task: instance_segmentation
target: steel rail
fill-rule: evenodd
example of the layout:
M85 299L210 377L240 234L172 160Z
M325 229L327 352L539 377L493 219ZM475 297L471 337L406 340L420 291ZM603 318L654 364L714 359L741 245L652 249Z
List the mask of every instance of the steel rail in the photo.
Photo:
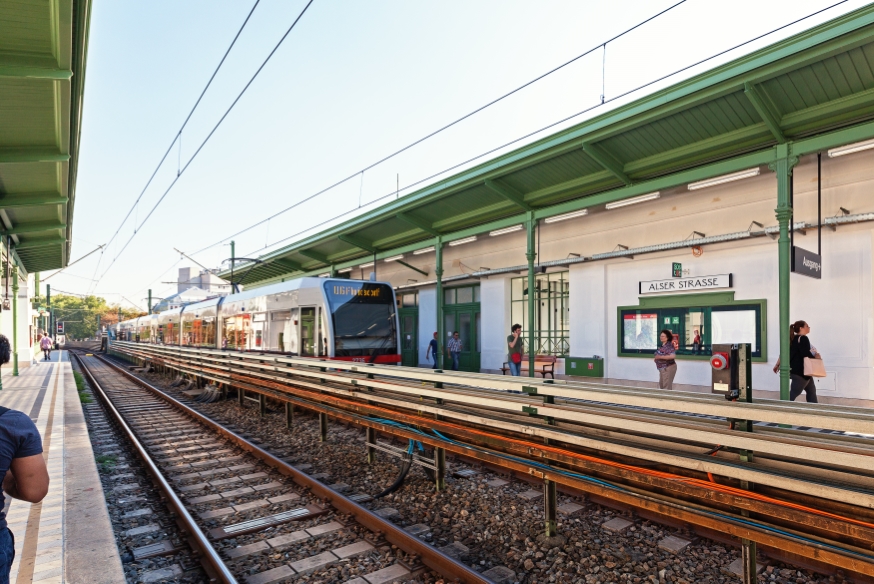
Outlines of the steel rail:
M674 456L670 463L691 470L717 473L725 476L771 486L790 491L803 491L807 489L821 497L850 504L874 508L874 493L831 486L827 484L800 480L791 476L782 476L766 473L744 466L727 465L719 460L702 460L680 455ZM317 384L294 380L295 384L326 392L339 394L360 399L361 394L353 393L371 387L383 387L390 390L403 389L417 396L426 395L431 391L420 387L398 386L390 383L367 379L343 378L339 382L350 390L337 389L323 384L326 379L336 380L336 375L326 371L306 371L298 367L291 369L253 364L254 369L268 369L288 375L300 375L321 383ZM196 368L186 367L182 357L171 354L170 365L186 370L189 374L209 377L218 383L234 384L235 366L219 366L212 373ZM615 452L617 448L609 443L562 433L551 433L550 438L597 449L604 449ZM533 425L529 422L520 420L519 425L525 427L523 431L546 437L551 431L548 426ZM699 435L697 440L705 444L722 443L723 434L713 432ZM270 381L291 382L288 377L275 377L262 371L248 374L260 376L264 382ZM458 413L445 407L433 411L439 415L458 418ZM616 418L603 417L596 420L602 427L617 422ZM143 344L128 348L145 359L148 352L143 350ZM748 445L750 440L762 443L760 439L751 439L742 435L736 440L741 446ZM367 399L386 403L386 398L368 392ZM652 424L637 424L638 431L652 431ZM637 452L637 458L651 459L649 450ZM396 402L397 406L421 410L418 404L400 404ZM492 419L482 418L480 423L490 426L496 425ZM445 390L434 395L451 399ZM832 464L830 457L819 456L824 463ZM806 462L804 455L797 455L793 457ZM787 445L778 444L785 454ZM866 461L872 458L867 456L860 459ZM512 396L500 394L505 399ZM317 361L317 368L324 362ZM151 344L144 347L151 349Z
M492 584L490 580L462 563L443 553L390 522L382 518L360 505L299 470L203 414L193 409L159 389L99 355L94 356L128 379L158 396L187 415L231 440L239 446L300 485L311 490L316 496L327 502L342 512L352 515L360 524L372 531L380 533L389 542L407 553L417 555L425 565L448 578L456 578L461 582L473 584Z
M184 505L127 423L123 417L79 355L71 351L69 352L75 357L79 366L86 375L93 390L97 392L114 419L138 454L157 485L167 499L183 529L187 538L195 550L199 552L200 560L207 572L212 578L217 579L224 584L238 584L237 580L187 510Z
M729 512L717 512L702 506L666 497L659 498L637 488L609 486L605 483L595 484L563 475L560 468L545 471L533 469L526 461L508 461L496 453L476 452L470 446L449 444L364 419L325 405L298 399L291 400L306 408L344 420L373 427L390 434L415 439L479 461L569 486L579 491L673 519L740 538L751 540L775 549L788 551L813 560L824 561L834 566L865 575L874 576L874 566L865 550L845 544L841 552L835 551L835 546L826 540L820 542L801 532L784 529L782 534L775 534L755 525L751 526L743 517ZM271 394L248 384L243 384L245 390ZM275 395L283 400L289 396ZM423 420L411 420L412 424Z

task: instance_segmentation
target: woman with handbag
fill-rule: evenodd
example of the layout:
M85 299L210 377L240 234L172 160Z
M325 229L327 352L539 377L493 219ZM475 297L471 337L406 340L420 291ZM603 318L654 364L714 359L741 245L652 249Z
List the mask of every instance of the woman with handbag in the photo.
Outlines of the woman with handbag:
M523 344L521 333L522 328L520 324L514 324L511 328L511 335L507 336L507 341L509 349L508 358L508 365L512 376L521 376L521 368Z
M818 403L815 384L813 376L824 376L824 366L821 362L823 356L811 345L807 336L811 329L805 321L800 320L790 325L790 400L794 401L803 391L806 395L806 402L811 403ZM779 373L780 359L774 367L774 373ZM811 363L818 359L820 363Z
M656 364L659 375L659 389L673 390L673 381L677 371L677 367L675 359L676 349L673 343L674 337L673 333L666 329L661 331L660 336L661 346L656 350L654 359Z

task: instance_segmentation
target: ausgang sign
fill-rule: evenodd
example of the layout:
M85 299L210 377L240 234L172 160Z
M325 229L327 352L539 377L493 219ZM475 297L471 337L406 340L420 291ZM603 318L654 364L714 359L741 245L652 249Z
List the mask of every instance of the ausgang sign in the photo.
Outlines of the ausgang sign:
M639 281L639 294L645 294L671 292L684 292L702 290L732 288L732 274L722 274L720 275L715 275L695 277L673 278L668 280L644 281Z
M821 279L822 265L822 260L820 255L798 247L793 247L791 267L791 271L795 273L817 279Z

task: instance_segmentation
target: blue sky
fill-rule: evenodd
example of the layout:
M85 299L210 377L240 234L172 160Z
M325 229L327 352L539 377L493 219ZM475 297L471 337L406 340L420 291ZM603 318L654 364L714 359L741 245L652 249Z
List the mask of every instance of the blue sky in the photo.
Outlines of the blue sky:
M261 0L230 55L165 163L129 219L103 254L96 253L52 279L53 289L79 293L93 292L143 308L148 287L159 297L173 292L177 267L194 265L172 249L193 253L303 199L670 6L678 0L615 0L611 2L478 0L431 2L315 0L300 22L124 252L122 248L176 176L179 163L187 161L304 6L303 0ZM95 1L87 66L82 137L73 232L73 260L110 241L149 178L251 8L254 1L154 0L148 3ZM236 238L238 256L253 256L271 249L270 244L394 192L399 177L403 187L600 102L604 61L604 91L608 99L829 5L827 1L688 0L666 14L592 54L493 107L304 205ZM862 1L849 1L814 18L573 120L578 122L866 4ZM200 263L216 268L231 252L221 243L194 256Z

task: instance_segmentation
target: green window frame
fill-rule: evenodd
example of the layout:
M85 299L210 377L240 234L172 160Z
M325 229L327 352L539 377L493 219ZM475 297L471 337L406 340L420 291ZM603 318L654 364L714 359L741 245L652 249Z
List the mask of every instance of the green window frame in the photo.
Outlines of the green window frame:
M535 354L550 355L561 357L567 357L570 351L569 332L570 325L569 318L569 271L537 274L535 282L535 320L534 324ZM528 276L511 279L511 324L521 324L523 328L523 349L526 354L531 353L528 344Z
M733 292L726 292L677 295L640 298L638 306L617 306L617 356L651 358L659 343L658 336L661 330L666 328L679 334L677 345L677 358L689 360L709 360L712 342L733 342L728 339L718 338L723 335L735 336L727 331L754 331L752 358L754 362L767 362L767 299L735 300ZM700 331L701 342L697 349L692 343L695 329Z

